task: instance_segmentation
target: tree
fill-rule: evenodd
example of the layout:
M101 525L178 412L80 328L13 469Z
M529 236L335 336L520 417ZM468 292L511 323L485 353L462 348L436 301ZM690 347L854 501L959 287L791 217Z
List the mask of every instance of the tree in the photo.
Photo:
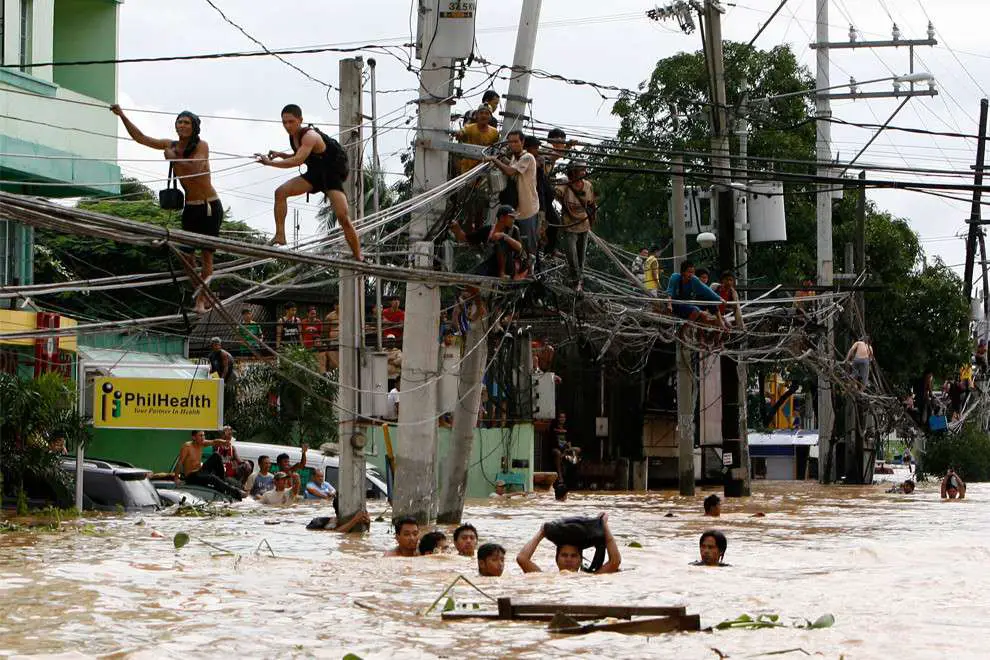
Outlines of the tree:
M182 266L167 247L150 248L96 238L43 230L36 232L35 282L54 282L143 273L174 273L178 277L183 275ZM91 293L72 291L53 296L49 299L66 314L98 319L138 318L163 315L190 301L191 289L187 283L171 284L150 287L117 289ZM127 195L126 199L110 199L92 198L79 201L77 208L170 228L181 228L181 219L177 214L160 209L151 190L134 180L125 178L122 182L122 193ZM261 244L265 242L264 236L244 223L226 219L221 234L229 232L238 239ZM280 266L270 264L239 273L244 277L260 279ZM214 288L224 297L246 287L242 284L232 284L222 280ZM235 257L218 255L217 267Z
M668 205L669 178L665 172L670 150L686 151L685 163L700 172L688 177L687 185L709 186L710 110L709 77L702 53L681 53L658 62L650 79L640 85L640 94L619 99L612 112L622 120L616 138L589 150L593 176L601 196L599 234L630 249L658 243L670 236ZM880 289L866 294L866 328L873 341L878 362L893 387L903 389L927 367L941 374L953 374L968 357L969 311L958 278L940 262L922 268L923 253L917 235L906 222L867 203L866 248L870 278L867 284ZM808 95L795 95L766 102L751 101L749 147L752 169L793 174L814 174L816 154L813 112ZM806 183L788 181L784 187L788 242L750 245L748 286L798 283L803 276L816 273L816 228L814 187ZM726 91L730 110L741 100L740 83L744 77L750 85L749 98L759 99L811 89L815 86L809 70L799 65L789 46L778 46L766 52L727 41L725 45ZM852 179L843 199L834 204L833 263L842 264L846 244L853 241L858 194ZM708 253L695 260L715 267ZM790 375L801 380L800 369Z
M56 431L65 434L69 445L75 447L88 438L89 431L72 405L75 395L74 386L60 375L52 373L44 374L38 378L22 378L6 373L0 374L0 496L17 497L22 493L28 493L31 497L49 500L60 506L69 506L72 501L73 477L61 467L62 457L49 451L47 441Z
M291 345L282 347L276 362L260 362L247 365L238 381L237 399L228 423L237 428L242 438L256 442L297 445L304 441L314 446L329 442L335 442L337 438L336 412L333 405L336 395L336 385L327 378L314 375L318 367L315 355L305 348Z

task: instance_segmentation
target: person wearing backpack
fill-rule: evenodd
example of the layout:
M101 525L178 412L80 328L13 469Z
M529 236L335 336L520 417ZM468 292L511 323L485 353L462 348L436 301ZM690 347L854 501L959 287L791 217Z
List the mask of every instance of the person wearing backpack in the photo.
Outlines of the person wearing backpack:
M344 233L345 238L356 260L363 261L359 238L350 220L347 199L343 189L343 183L348 175L347 153L338 142L311 125L303 126L302 110L298 105L290 104L282 108L281 117L282 123L290 138L291 153L270 151L266 155L256 154L258 162L266 166L287 169L306 164L306 172L291 179L277 188L275 192L274 218L276 230L272 243L278 245L286 245L285 223L288 209L288 198L300 195L323 192L330 203L332 210Z

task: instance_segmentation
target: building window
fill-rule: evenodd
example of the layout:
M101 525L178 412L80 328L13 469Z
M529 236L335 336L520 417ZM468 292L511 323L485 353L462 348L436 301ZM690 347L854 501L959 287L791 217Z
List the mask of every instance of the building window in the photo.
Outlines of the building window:
M32 61L33 21L33 0L20 0L20 64L23 71L30 73L30 65Z

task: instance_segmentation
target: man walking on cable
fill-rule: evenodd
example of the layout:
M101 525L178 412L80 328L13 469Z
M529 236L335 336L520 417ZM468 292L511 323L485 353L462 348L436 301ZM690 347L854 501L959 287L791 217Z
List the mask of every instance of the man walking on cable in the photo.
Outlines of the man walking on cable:
M278 245L286 245L285 224L288 208L288 198L311 193L324 193L340 226L356 260L363 261L359 238L350 220L347 199L343 189L343 183L348 175L347 154L339 143L311 125L304 127L301 107L292 103L284 107L281 114L282 123L289 136L292 153L269 151L266 155L256 154L259 163L268 166L287 169L306 164L306 172L289 180L276 189L274 210L275 234L272 243Z
M138 143L150 148L163 151L166 159L170 162L170 180L173 174L185 191L184 204L180 194L176 208L166 210L182 210L182 230L218 238L224 212L223 207L211 181L208 144L200 138L201 123L199 117L188 111L180 112L174 124L179 140L159 139L146 136L130 121L118 104L112 104L109 109L120 118L129 135ZM213 249L203 249L200 276L204 282L196 299L194 311L203 313L208 306L205 288L213 271ZM195 250L189 248L182 248L184 262L187 268L194 273L196 266Z

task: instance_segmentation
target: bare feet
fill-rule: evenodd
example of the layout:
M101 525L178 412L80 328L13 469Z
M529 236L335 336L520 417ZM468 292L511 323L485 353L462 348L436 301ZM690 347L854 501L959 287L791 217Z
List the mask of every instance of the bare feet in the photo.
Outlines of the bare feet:
M282 246L287 245L287 241L284 235L276 234L273 238L269 243L269 245L280 245Z

